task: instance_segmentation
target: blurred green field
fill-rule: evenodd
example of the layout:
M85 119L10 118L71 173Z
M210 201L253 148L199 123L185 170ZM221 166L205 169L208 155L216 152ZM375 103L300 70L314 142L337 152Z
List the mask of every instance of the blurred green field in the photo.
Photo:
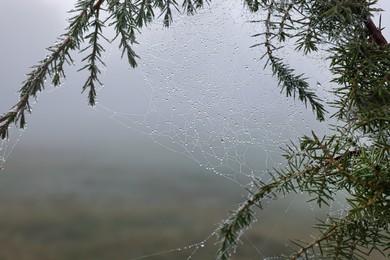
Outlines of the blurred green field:
M149 257L149 259L186 259L196 248L185 248L206 238L217 225L223 214L217 210L203 207L168 205L146 209L111 203L75 203L70 200L47 202L29 202L3 207L0 219L0 259L131 259L180 247L181 250ZM273 241L272 235L268 237L252 231L248 236L252 243L261 245L267 239L266 247L260 247L262 255L283 248L283 244ZM214 237L195 253L193 259L212 259L215 254ZM237 254L236 259L255 259L259 257L255 248L251 247L244 237L244 245Z
M156 164L134 165L114 154L113 159L100 157L92 153L88 155L71 152L40 149L39 154L29 150L19 150L7 161L6 168L0 175L0 259L38 260L53 259L97 259L186 259L190 256L194 259L213 259L216 252L215 235L205 242L204 247L191 246L204 240L216 229L229 210L233 209L237 203L243 200L245 192L241 187L225 178L203 171L198 167L186 168L179 163L175 166L160 163ZM302 198L286 198L279 202L266 205L267 209L257 213L258 223L242 237L243 244L233 259L260 259L283 252L289 252L286 246L289 238L308 237L312 232L310 228L314 217L322 215L319 211L310 209Z

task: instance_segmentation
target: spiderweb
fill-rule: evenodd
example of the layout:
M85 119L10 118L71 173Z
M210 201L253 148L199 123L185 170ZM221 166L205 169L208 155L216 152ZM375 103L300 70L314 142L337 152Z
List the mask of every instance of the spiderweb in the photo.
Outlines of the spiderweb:
M16 131L11 131L11 133L8 141L2 140L0 142L0 170L3 170L5 166L4 166L7 160L12 153L12 152L15 148L17 144L20 140L21 135L22 137L22 132L21 130L18 134Z
M325 127L317 122L314 115L300 103L281 94L276 81L269 68L263 69L265 60L259 60L265 50L248 47L262 40L251 38L251 35L263 30L261 24L248 22L263 18L252 16L238 1L215 1L194 16L177 15L174 24L168 29L163 28L161 23L155 23L144 30L139 38L140 45L136 49L141 58L138 69L128 70L129 83L123 86L113 83L107 83L112 69L109 58L106 74L106 87L99 92L99 101L94 109L125 127L150 137L157 144L172 152L178 153L195 161L209 172L228 179L242 187L251 189L252 179L259 178L267 182L267 169L282 166L280 147L292 140L296 140L313 129L320 133L325 133ZM330 75L326 74L328 65L322 53L312 57L301 57L293 51L294 46L288 44L279 54L296 67L298 73L309 75L309 82L326 102L333 97L328 92ZM134 259L143 259L183 250L190 250L189 259L215 235L215 231L204 240L188 246L142 256ZM347 207L341 195L328 213L342 215ZM280 219L273 225L278 226L295 202L294 198L282 212ZM105 98L105 91L110 91L114 84L119 97L114 99ZM263 257L262 246L254 245L249 238L243 237ZM312 211L316 210L314 205L308 204Z
M129 93L122 93L123 100L104 100L103 96L99 98L96 110L107 114L110 118L127 127L149 136L156 142L169 150L179 153L196 161L200 166L243 185L250 179L261 176L268 169L279 162L279 146L300 136L317 125L310 111L306 111L302 105L281 95L274 79L268 70L262 71L264 63L258 59L262 54L262 50L248 48L254 41L249 36L259 30L259 24L249 24L250 16L241 5L230 1L213 4L192 17L180 16L170 29L162 29L160 24L153 25L141 35L138 53L141 57L138 69L129 71L131 83L127 86ZM143 93L134 96L134 81L141 85Z
M240 1L215 1L193 16L175 14L175 21L169 29L163 28L161 22L155 23L146 28L138 38L139 44L136 51L141 58L138 68L126 71L127 84L119 84L114 77L123 77L120 71L125 65L118 69L112 61L119 55L111 46L105 61L107 65L103 80L106 86L99 91L98 102L94 109L98 112L132 131L148 136L157 144L170 151L191 159L198 163L199 167L207 169L210 174L215 174L232 181L241 187L250 189L253 178L260 178L267 182L267 169L282 166L281 147L291 140L296 140L313 129L320 133L324 132L323 127L315 119L313 114L300 103L281 94L276 81L268 67L263 71L264 60L259 60L265 50L248 47L262 40L249 37L263 30L260 23L250 23L249 21L262 19L247 12ZM305 72L310 77L309 81L323 99L331 99L327 84L331 75L322 74L327 70L326 60L320 56L309 58L293 54L293 46L287 46L280 54L296 67L298 73ZM188 258L192 258L200 250L214 237L216 231L212 231L202 241L185 246L145 255L132 259L146 259L161 255L182 251L188 251ZM0 167L2 167L16 143L1 141L0 146ZM260 257L265 257L262 251L271 235L261 245L257 245L247 236L243 236L243 242L251 245ZM329 214L342 214L347 207L341 198L331 208ZM278 226L297 200L293 198L281 212L280 216L273 225ZM271 200L264 211L271 211L273 206ZM114 100L107 93L113 91L117 94ZM316 209L313 205L309 205L313 213ZM256 218L262 219L261 212Z

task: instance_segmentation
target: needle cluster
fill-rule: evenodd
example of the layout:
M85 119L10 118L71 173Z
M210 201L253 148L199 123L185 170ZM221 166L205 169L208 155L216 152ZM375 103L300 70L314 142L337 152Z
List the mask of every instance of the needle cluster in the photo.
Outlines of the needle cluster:
M273 199L293 193L309 193L312 202L317 203L319 207L328 206L336 199L336 195L340 190L345 193L349 207L343 217L330 216L324 220L319 220L315 227L318 235L313 239L306 241L292 241L292 254L284 257L288 259L365 259L375 251L386 257L390 256L390 111L390 48L380 31L381 28L372 27L371 13L378 10L374 9L375 1L355 1L339 0L317 1L299 0L285 1L265 0L261 1L247 0L246 4L252 12L266 11L266 19L260 22L265 25L265 31L254 36L264 38L264 42L255 45L266 47L265 57L288 96L297 93L299 99L310 104L318 119L323 120L324 110L314 92L308 90L306 80L300 75L294 75L294 70L279 57L275 56L275 52L281 48L286 40L295 41L296 51L305 54L318 51L321 47L326 50L336 86L333 90L337 98L330 104L337 109L333 117L338 118L338 126L332 126L333 135L319 137L313 131L311 136L303 136L297 145L293 144L285 148L284 153L287 164L284 168L271 170L272 181L265 183L259 180L253 182L257 188L249 193L248 197L221 225L219 232L219 246L218 259L229 259L239 243L241 234L256 221L254 208L262 208L263 199Z

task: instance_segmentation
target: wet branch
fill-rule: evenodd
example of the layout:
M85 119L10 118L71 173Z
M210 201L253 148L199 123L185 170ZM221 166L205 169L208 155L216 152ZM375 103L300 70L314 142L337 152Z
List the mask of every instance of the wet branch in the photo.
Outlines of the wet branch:
M23 129L26 125L25 116L26 112L31 113L31 107L29 101L32 97L36 99L38 92L41 92L44 88L46 76L54 71L56 75L61 74L64 78L62 67L64 60L68 60L72 61L69 55L69 51L75 48L77 45L74 35L69 31L62 40L62 42L48 49L52 53L45 58L45 59L41 61L39 65L35 66L33 71L27 75L29 76L19 91L20 95L19 102L16 104L5 114L0 115L0 139L8 139L10 125L13 123L18 124L19 122L19 127ZM77 21L86 19L86 21L93 15L95 11L99 10L105 0L97 0L94 4L89 12L86 13L85 9L74 19ZM77 31L78 36L82 38L82 33ZM61 66L56 65L58 61ZM60 82L56 78L56 82Z

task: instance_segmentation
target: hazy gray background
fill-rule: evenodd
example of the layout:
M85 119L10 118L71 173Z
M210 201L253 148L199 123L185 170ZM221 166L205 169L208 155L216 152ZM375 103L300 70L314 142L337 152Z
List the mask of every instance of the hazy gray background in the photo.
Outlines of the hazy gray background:
M198 152L190 153L179 143L185 139L179 133L167 139L161 135L164 130L178 129L184 117L185 127L190 128L194 122L205 122L207 115L211 115L214 124L199 126L199 138L191 141L207 152L206 144L214 145L216 155L226 156L222 148L234 145L234 137L244 142L247 138L241 130L249 130L256 139L254 144L245 146L248 152L244 154L245 164L260 170L271 166L279 160L278 147L313 128L320 128L314 121L313 115L300 104L282 97L269 71L262 72L261 50L248 49L256 41L249 36L261 30L246 22L249 16L240 6L226 3L219 9L213 4L209 15L207 8L195 17L179 17L171 30L163 29L160 24L145 29L136 50L141 57L139 69L130 70L126 62L119 59L116 42L109 48L105 60L109 66L102 77L105 87L99 91L97 109L88 108L86 94L79 94L86 75L75 72L79 66L67 69L67 80L62 87L53 91L49 85L28 117L28 126L13 149L4 146L6 152L12 151L5 164L0 176L0 239L4 245L0 250L0 255L6 259L61 259L99 259L128 259L162 250L185 246L202 241L216 228L217 224L245 193L240 186L226 178L218 176L198 163L204 159ZM38 0L32 1L1 1L0 20L1 49L0 58L0 112L5 112L18 101L16 92L29 68L44 57L45 51L65 29L67 13L72 7L75 1ZM257 244L248 251L253 255L265 256L284 245L283 238L301 228L301 223L284 226L286 217L304 218L299 214L304 204L297 199L274 206L261 220L271 222L249 238ZM308 71L313 87L318 80L326 89L326 64L319 55L307 63L298 56L291 56L286 52L286 58L295 61L298 71ZM226 120L244 125L243 115L253 124L235 131L234 125L224 124ZM183 255L158 255L155 259L184 259L191 251L185 251ZM158 134L138 122L139 117L152 125L159 121ZM383 14L382 26L386 27L384 34L390 39L388 18ZM200 259L209 259L211 254L201 252L196 255ZM309 208L309 219L321 213ZM11 146L18 137L19 132L13 131ZM389 2L382 0L379 4L390 10ZM249 179L238 174L244 184Z

